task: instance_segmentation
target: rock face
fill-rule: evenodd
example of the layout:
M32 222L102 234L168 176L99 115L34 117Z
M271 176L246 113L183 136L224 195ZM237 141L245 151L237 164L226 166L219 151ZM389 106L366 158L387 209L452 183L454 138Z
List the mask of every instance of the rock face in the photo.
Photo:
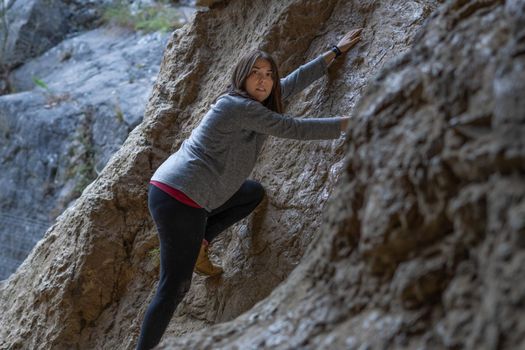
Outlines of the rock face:
M111 3L115 6L120 1L106 0L72 0L63 2L40 0L10 0L4 18L0 12L0 162L2 169L0 180L0 280L7 278L20 264L55 219L101 171L109 159L122 144L129 132L141 122L148 97L159 70L160 62L169 34L161 31L150 33L138 32L108 24L91 30L84 30L99 25L105 6ZM118 7L120 13L151 10L169 10L172 19L175 9L180 16L178 23L191 17L194 9L187 6L164 5L145 0L126 2L130 8ZM40 35L53 32L57 39L68 37L50 49L56 40L46 41ZM9 82L9 94L4 94L2 79ZM55 27L62 22L67 33L58 32ZM18 59L10 65L2 60L14 56ZM3 47L1 41L5 37L14 44ZM24 37L36 41L23 44ZM42 46L37 51L30 48L37 44ZM60 9L61 22L55 19ZM43 49L49 49L34 59ZM1 69L7 69L5 77ZM7 25L3 26L5 17Z
M0 42L0 52L5 56L0 58L0 69L3 65L11 67L21 64L29 57L36 57L61 41L70 29L70 24L67 20L68 7L60 0L7 0L2 8L7 10L3 15L0 23L2 23ZM4 26L4 20L7 21Z
M110 158L122 144L131 130L141 122L147 101L160 65L160 57L165 47L168 35L163 33L139 34L117 29L99 28L64 41L41 56L28 62L12 72L12 82L20 92L0 97L0 162L3 168L0 183L0 279L5 279L14 271L54 220L102 170ZM35 88L33 77L37 77L46 83L47 89Z
M408 1L292 1L248 2L234 0L213 5L209 11L198 13L192 25L175 32L167 48L143 124L135 129L95 182L90 185L76 203L60 216L18 271L1 285L0 347L16 349L133 348L144 311L154 291L158 271L157 240L146 206L146 184L153 171L191 132L218 93L226 86L228 73L241 52L257 46L274 53L284 73L323 52L340 32L363 25L363 43L331 67L328 75L303 92L286 110L292 115L323 116L352 113L353 120L347 141L300 142L269 138L253 174L267 189L267 198L251 217L221 235L211 248L226 268L225 276L218 280L195 277L190 292L178 309L161 348L200 349L235 348L297 349L420 348L516 349L524 347L525 253L525 145L524 83L525 79L525 4L520 1L450 1L434 12L437 3Z

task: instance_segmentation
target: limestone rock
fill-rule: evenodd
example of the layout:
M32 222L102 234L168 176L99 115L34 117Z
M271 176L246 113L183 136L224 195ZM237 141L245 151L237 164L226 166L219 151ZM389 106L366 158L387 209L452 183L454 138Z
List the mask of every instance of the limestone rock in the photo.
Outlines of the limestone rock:
M0 30L1 35L0 40L0 51L3 55L0 59L0 68L15 66L25 61L29 58L37 56L58 43L64 38L69 29L69 25L67 21L67 6L60 0L6 0L4 4L6 11L1 20L2 26Z
M287 108L290 114L313 116L353 114L347 141L299 142L269 138L253 175L266 186L268 198L252 216L227 232L211 248L227 270L221 280L194 278L192 289L179 308L160 349L298 349L419 348L516 349L524 347L525 258L523 238L525 205L523 100L525 7L522 1L449 1L434 12L437 2L394 1L318 2L295 0L258 3L238 0L220 4L197 14L191 26L175 32L167 48L144 122L136 128L97 180L88 187L77 203L60 217L15 275L1 286L0 346L10 348L97 348L130 349L134 346L144 311L154 291L158 270L154 249L158 244L146 206L146 184L152 172L186 138L227 82L227 75L239 53L257 46L274 53L284 73L319 54L344 31L364 25L363 42L331 67L328 76L307 89Z
M112 156L122 144L131 130L142 121L144 110L160 65L159 58L166 44L168 35L163 33L140 34L114 29L100 28L66 40L39 57L31 60L13 71L12 82L21 92L0 96L0 162L3 168L0 183L0 279L6 279L28 254L56 218L102 170ZM34 86L33 77L37 77L46 84L47 89Z

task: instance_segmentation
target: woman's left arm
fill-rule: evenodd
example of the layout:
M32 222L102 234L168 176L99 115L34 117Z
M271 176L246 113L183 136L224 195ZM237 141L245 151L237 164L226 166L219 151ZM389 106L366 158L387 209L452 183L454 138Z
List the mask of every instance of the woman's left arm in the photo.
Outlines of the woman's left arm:
M280 80L282 99L285 100L299 92L324 75L328 66L337 55L331 51L327 51L327 52L313 60L301 66L285 77ZM360 39L360 35L362 28L350 31L341 39L337 45L338 48L342 53L347 51L357 43Z

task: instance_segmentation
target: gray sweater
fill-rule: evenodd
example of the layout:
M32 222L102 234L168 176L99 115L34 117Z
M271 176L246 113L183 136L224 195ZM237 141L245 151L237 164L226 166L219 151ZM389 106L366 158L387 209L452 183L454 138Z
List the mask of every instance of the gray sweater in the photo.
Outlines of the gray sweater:
M301 119L276 113L255 100L236 95L225 94L217 99L198 126L192 132L189 138L184 141L178 151L170 156L154 173L152 180L161 182L181 191L209 212L223 204L237 191L254 168L258 155L268 135L301 140L334 139L340 136L340 118L313 118ZM323 57L319 57L303 65L281 80L282 97L284 101L297 93L325 74L327 67Z

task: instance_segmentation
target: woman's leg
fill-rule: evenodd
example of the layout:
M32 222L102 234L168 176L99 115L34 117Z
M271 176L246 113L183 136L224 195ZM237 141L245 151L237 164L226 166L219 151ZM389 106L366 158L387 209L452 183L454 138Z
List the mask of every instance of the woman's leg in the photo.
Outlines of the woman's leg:
M176 308L189 289L191 281L193 270L199 251L204 234L207 214L205 210L200 208L193 208L178 201L154 186L150 185L149 196L149 209L157 227L160 243L160 279L157 291L145 314L137 347L140 350L152 348L159 343L162 336L169 323Z
M250 214L264 198L265 190L261 184L252 180L246 180L237 192L227 201L219 207L211 211L208 215L208 219L205 232L205 239L210 242L220 233L232 225Z

